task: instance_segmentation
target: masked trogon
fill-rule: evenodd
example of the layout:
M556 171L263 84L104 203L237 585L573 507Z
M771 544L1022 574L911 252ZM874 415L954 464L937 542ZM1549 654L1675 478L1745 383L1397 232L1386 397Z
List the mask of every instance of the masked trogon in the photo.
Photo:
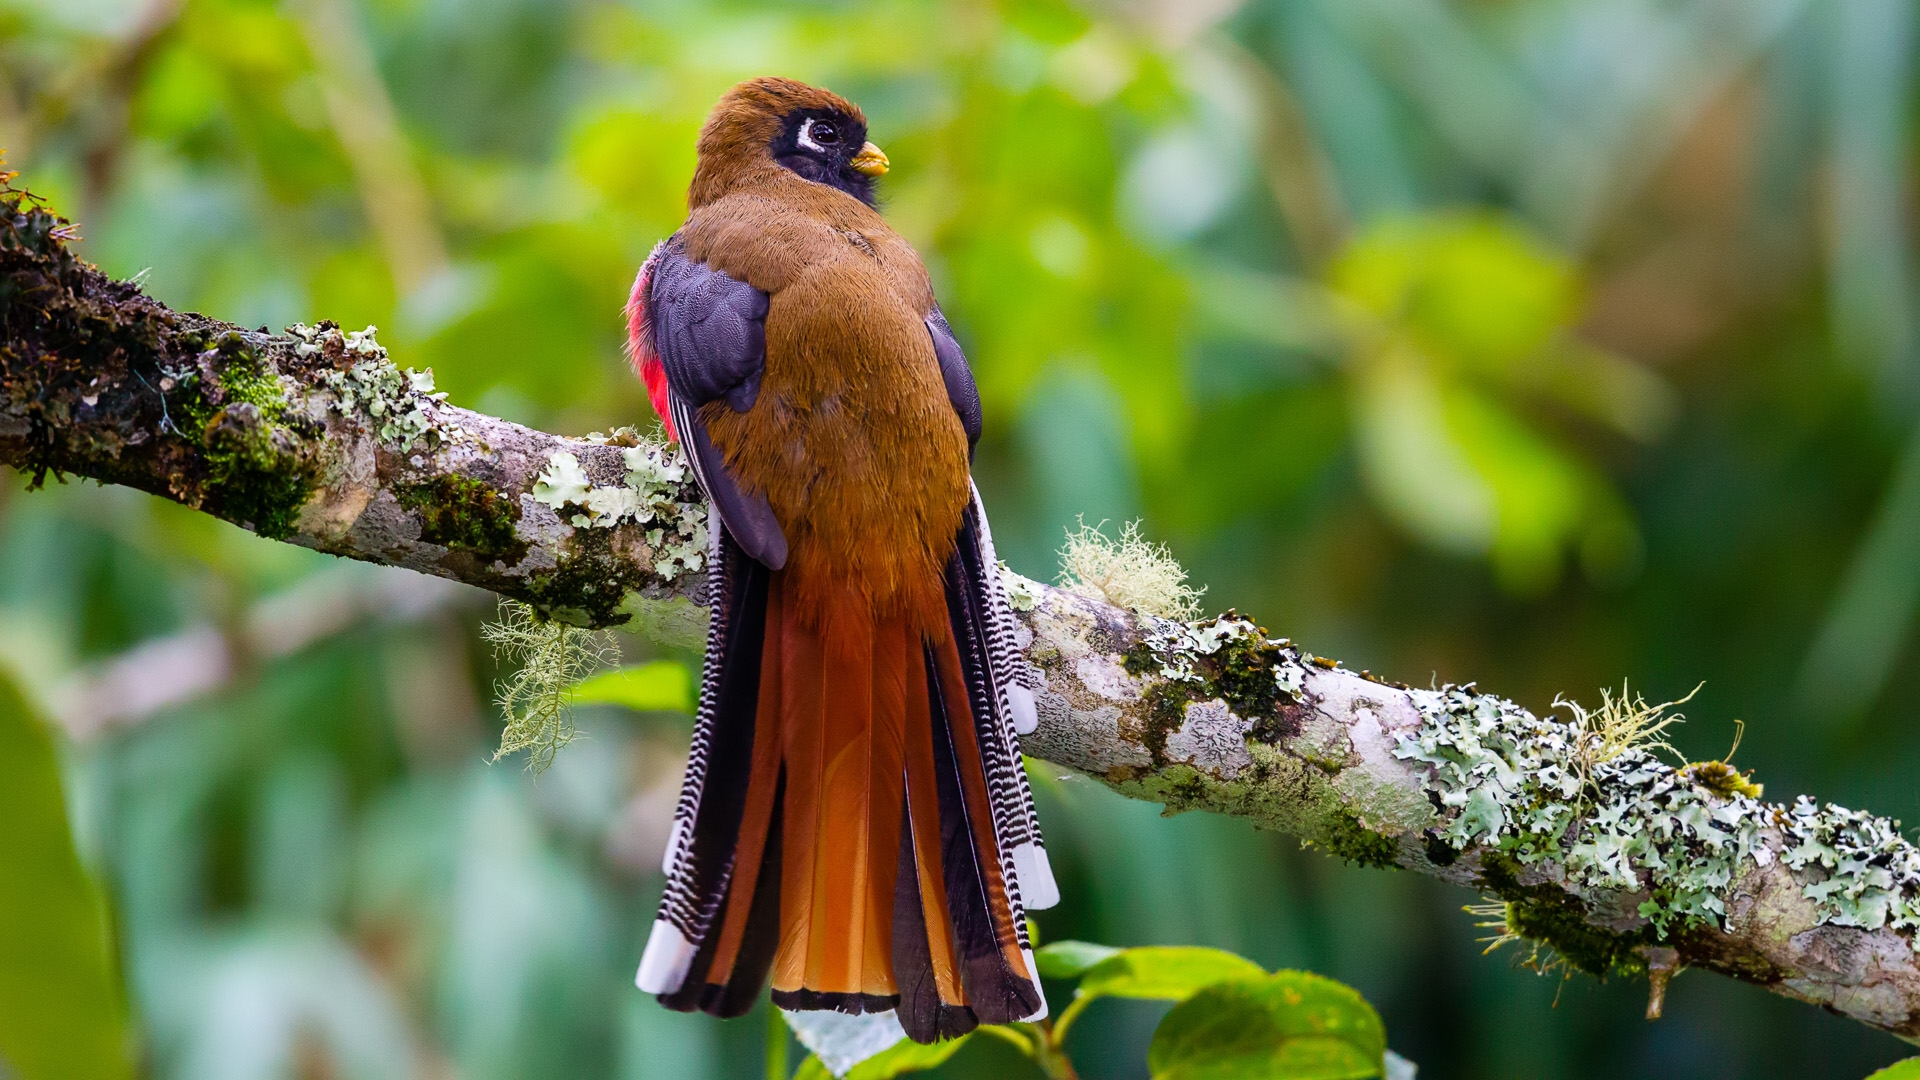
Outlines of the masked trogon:
M740 84L720 99L700 133L687 221L645 260L628 303L631 356L669 433L679 440L716 516L708 588L711 616L695 735L665 863L669 881L636 980L671 1008L730 1016L747 1013L767 983L783 1009L894 1010L909 1036L923 1042L1045 1014L1023 912L1057 900L1014 735L1034 727L1033 699L969 463L981 426L980 396L918 255L875 211L874 181L888 169L858 107L829 91L770 77Z

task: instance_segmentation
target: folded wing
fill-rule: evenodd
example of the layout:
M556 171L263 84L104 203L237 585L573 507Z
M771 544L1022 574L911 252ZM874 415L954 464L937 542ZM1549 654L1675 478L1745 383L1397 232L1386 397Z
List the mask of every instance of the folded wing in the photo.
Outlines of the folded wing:
M670 433L681 441L699 483L729 533L749 556L774 570L783 567L788 553L785 535L764 494L744 491L710 438L698 410L711 402L724 400L734 411L748 411L756 400L765 365L765 319L769 304L767 294L689 258L677 234L658 245L641 269L628 305L630 358L647 385L654 406Z

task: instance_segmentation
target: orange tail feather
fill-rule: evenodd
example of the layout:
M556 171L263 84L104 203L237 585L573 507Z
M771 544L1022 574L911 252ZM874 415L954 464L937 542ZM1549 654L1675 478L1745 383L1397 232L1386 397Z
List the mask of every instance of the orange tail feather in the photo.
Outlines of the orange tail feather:
M776 991L886 998L897 992L891 968L892 912L904 786L905 660L909 646L905 619L835 619L824 629L810 624L790 594L777 623L770 619L768 649L783 655L780 709L788 781L785 807L781 945L772 979ZM790 590L791 578L778 574L772 591Z
M710 667L696 743L699 777L688 782L698 802L642 965L641 981L671 1006L739 1016L769 980L781 1007L861 1012L897 1007L902 1027L921 1042L959 1035L982 1023L1025 1019L1044 1007L1025 949L1020 907L1006 868L992 769L984 738L1001 736L979 632L963 607L929 628L918 612L876 613L856 582L801 581L797 568L770 573L741 561L716 638L726 651Z

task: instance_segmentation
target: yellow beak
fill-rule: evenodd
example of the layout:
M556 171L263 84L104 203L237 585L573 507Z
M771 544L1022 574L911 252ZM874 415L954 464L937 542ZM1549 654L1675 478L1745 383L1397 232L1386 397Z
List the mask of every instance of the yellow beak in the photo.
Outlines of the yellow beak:
M885 153L870 141L865 143L860 151L852 158L850 165L856 171L868 177L881 177L889 171L889 161Z

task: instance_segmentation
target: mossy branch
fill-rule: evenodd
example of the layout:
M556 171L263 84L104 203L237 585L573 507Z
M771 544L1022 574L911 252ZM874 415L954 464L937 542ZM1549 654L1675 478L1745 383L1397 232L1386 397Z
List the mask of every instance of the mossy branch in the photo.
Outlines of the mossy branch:
M1083 535L1072 565L1108 578L1070 592L1009 575L1042 721L1023 749L1172 810L1209 809L1289 832L1367 866L1406 868L1468 886L1496 900L1499 932L1550 947L1569 966L1599 974L1652 971L1659 991L1681 965L1718 971L1912 1039L1920 1038L1920 854L1887 820L1802 800L1791 807L1762 803L1759 790L1724 762L1679 767L1654 758L1660 717L1618 700L1559 721L1465 687L1418 691L1314 657L1234 614L1190 623L1124 609L1098 597L1127 599L1127 565L1150 569L1160 611L1177 613L1191 599L1176 571L1138 543L1101 546ZM290 543L469 583L528 604L547 619L592 630L632 620L687 645L701 640L695 591L707 541L706 508L671 450L626 434L569 440L447 405L427 375L395 368L369 331L350 335L326 323L274 336L171 310L72 256L67 224L0 180L0 459L38 484L71 475L136 487Z
M369 330L349 333L327 323L274 335L172 310L75 258L66 247L67 225L27 195L0 185L0 461L24 471L33 486L70 475L139 488L279 539L350 558L404 567L485 587L569 624L596 628L626 621L652 601L681 599L699 571L705 544L705 510L696 488L667 448L630 436L565 439L447 405L426 373L401 371Z

